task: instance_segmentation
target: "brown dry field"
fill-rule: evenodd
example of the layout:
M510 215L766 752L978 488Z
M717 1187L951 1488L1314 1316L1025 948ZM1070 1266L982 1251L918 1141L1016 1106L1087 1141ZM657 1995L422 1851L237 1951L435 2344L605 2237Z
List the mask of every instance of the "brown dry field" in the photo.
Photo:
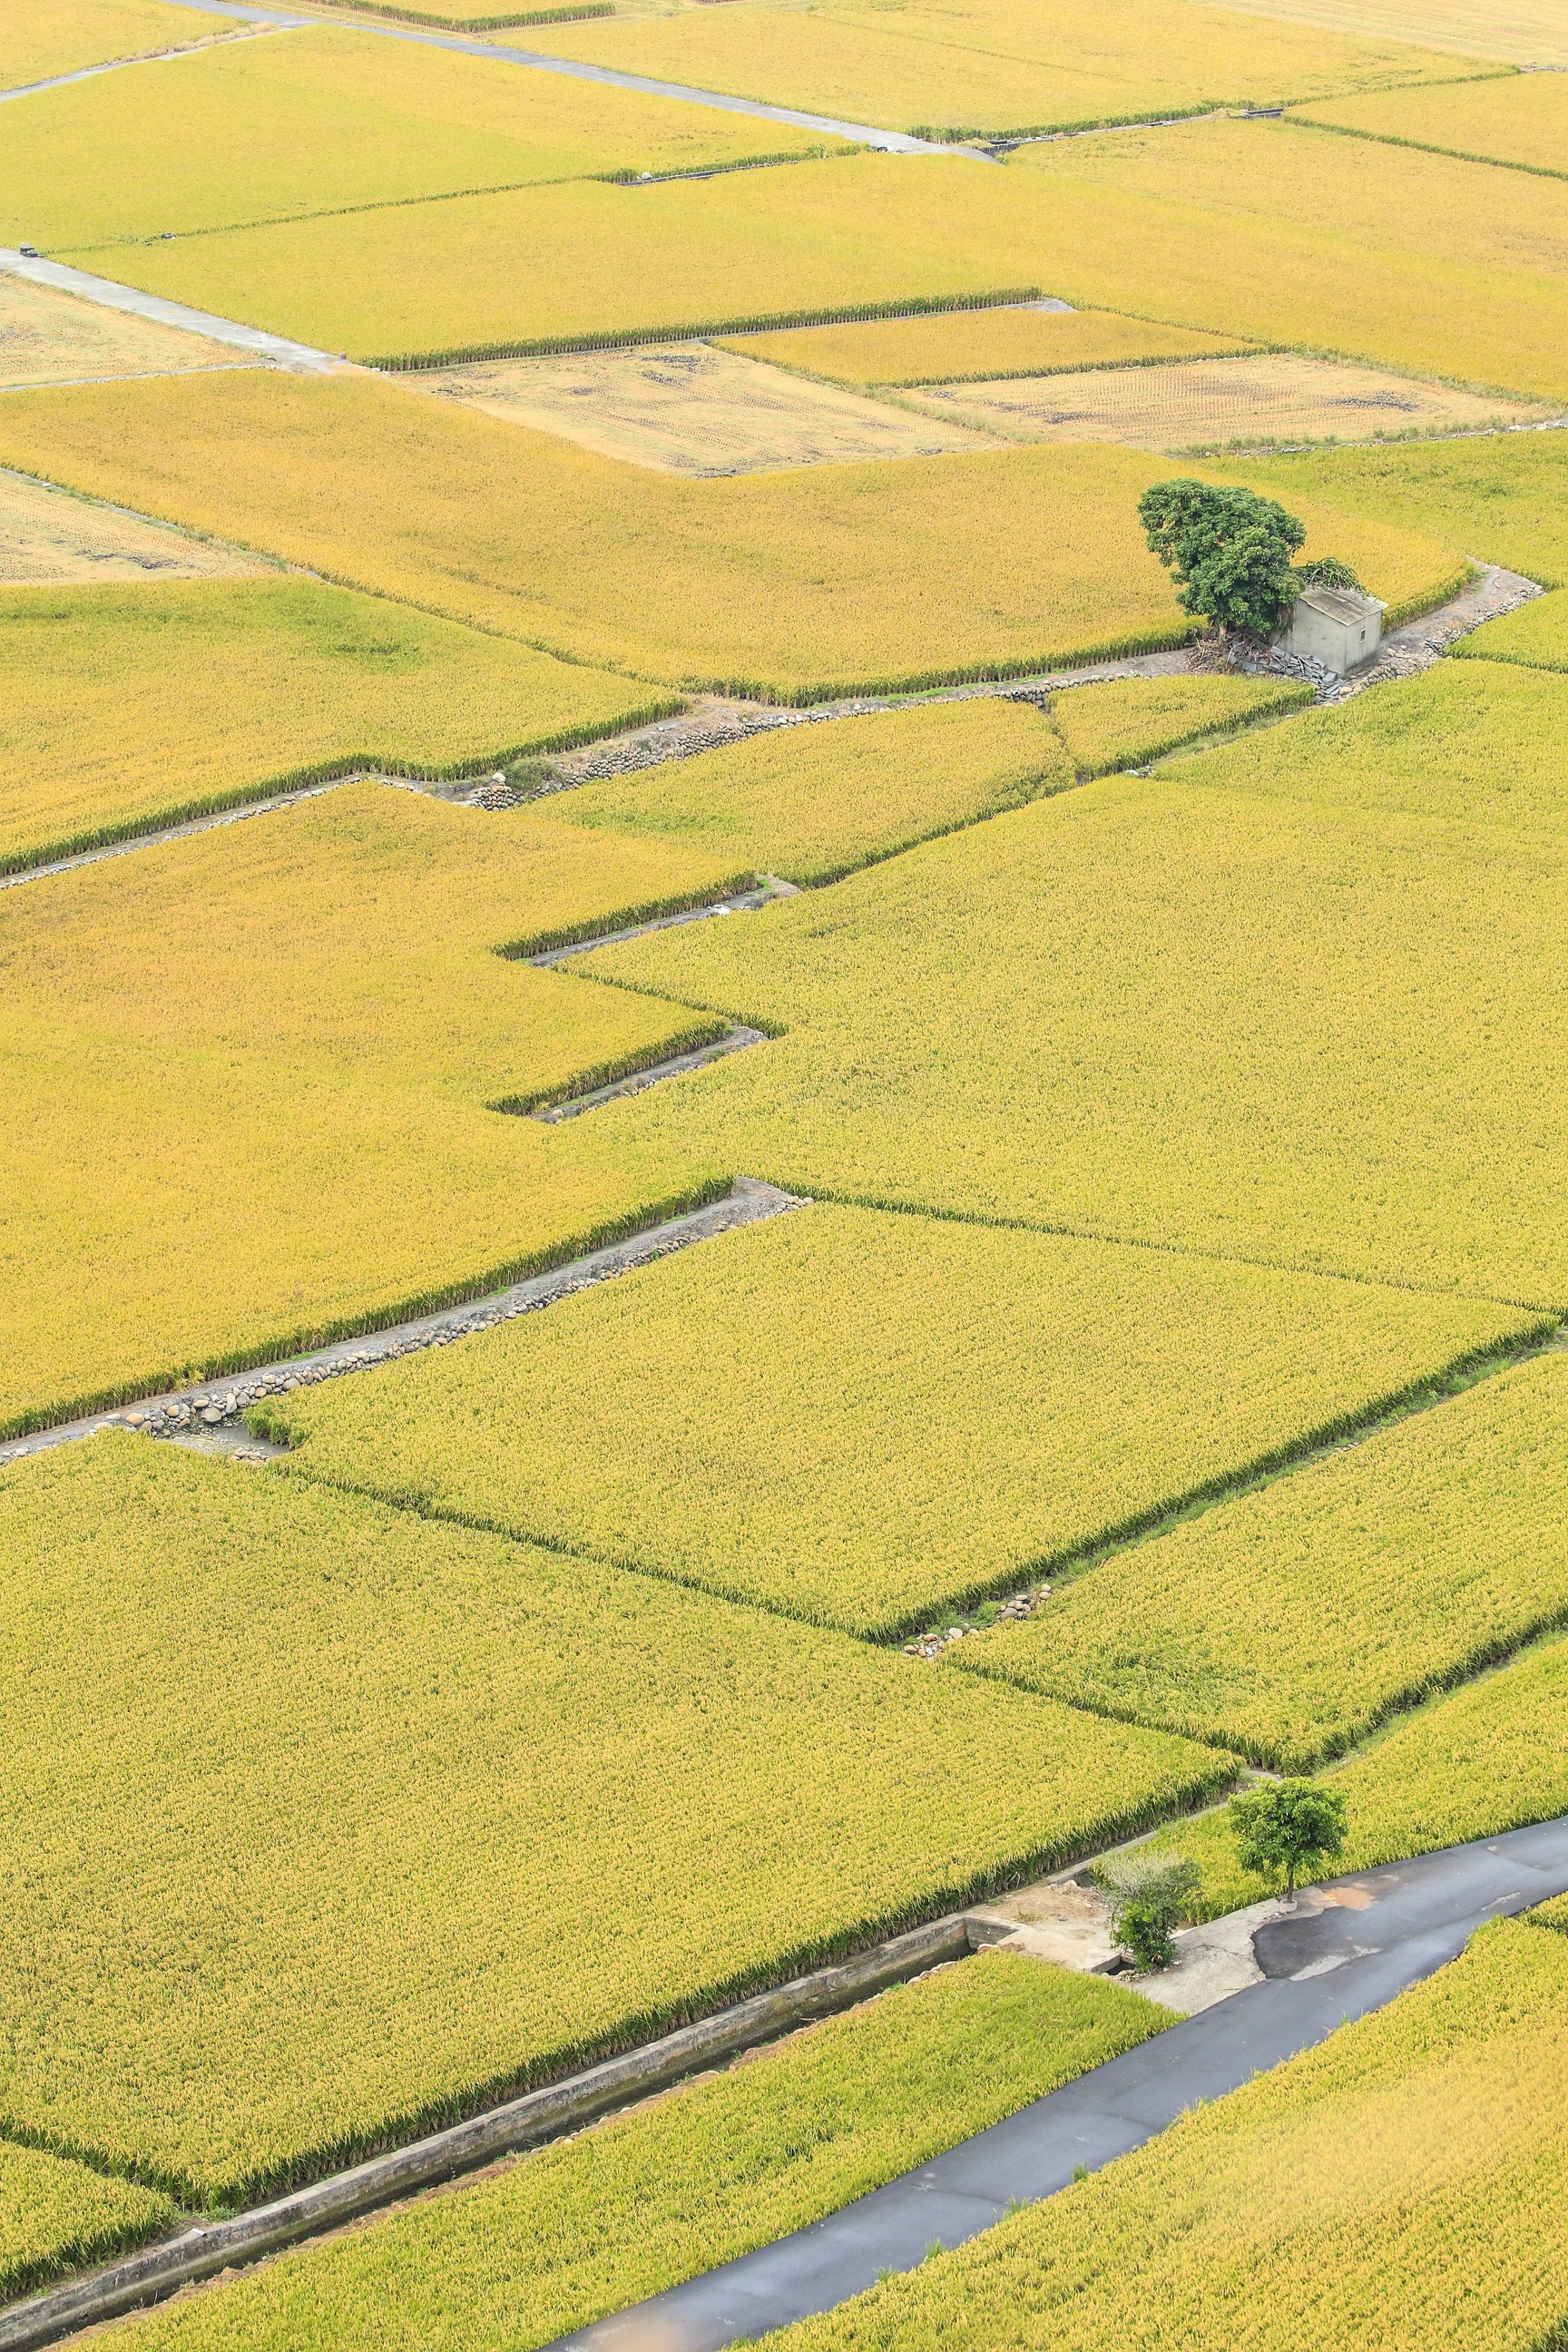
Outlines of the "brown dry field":
M46 384L246 364L226 345L103 308L7 274L0 274L0 391Z
M849 391L806 381L729 352L692 343L463 365L404 376L399 381L434 396L454 399L530 427L563 436L605 456L685 477L713 478L768 469L879 457L900 458L996 446L991 435L871 401Z
M1529 422L1550 414L1542 406L1473 394L1359 365L1281 354L1175 362L922 389L922 398L961 417L1030 440L1108 440L1161 452L1219 446L1375 437Z
M216 547L125 510L92 502L0 468L0 585L53 586L142 579L235 578L276 569L235 551Z

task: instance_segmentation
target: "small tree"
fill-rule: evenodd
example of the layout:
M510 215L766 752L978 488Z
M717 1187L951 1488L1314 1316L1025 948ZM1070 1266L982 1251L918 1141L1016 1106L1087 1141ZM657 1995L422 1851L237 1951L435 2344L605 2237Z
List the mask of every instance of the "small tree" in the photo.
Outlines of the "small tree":
M1300 586L1289 560L1306 540L1305 527L1277 502L1240 487L1217 487L1187 478L1152 485L1142 498L1138 510L1152 551L1175 576L1182 606L1223 631L1238 630L1262 636L1274 635L1289 617Z
M1264 1878L1283 1875L1287 1900L1294 1901L1298 1874L1341 1853L1346 1832L1346 1805L1342 1795L1310 1780L1298 1779L1261 1786L1231 1798L1229 1816L1242 1867Z
M1340 559L1331 556L1315 559L1296 568L1294 577L1299 589L1314 586L1365 593L1363 583L1352 568Z
M1185 1899L1197 1886L1201 1875L1194 1862L1175 1856L1138 1853L1100 1864L1096 1874L1110 1897L1111 1932L1142 1969L1169 1967L1174 1956L1171 1935L1181 1920Z

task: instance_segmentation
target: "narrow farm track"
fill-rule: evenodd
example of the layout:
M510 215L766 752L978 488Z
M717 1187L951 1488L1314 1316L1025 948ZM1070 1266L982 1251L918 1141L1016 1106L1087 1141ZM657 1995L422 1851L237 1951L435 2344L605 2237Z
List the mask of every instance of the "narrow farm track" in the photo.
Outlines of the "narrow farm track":
M224 319L115 281L11 248L0 247L0 270L27 281L172 328L194 333L248 352L258 360L299 373L332 372L345 363L338 356L240 322Z
M1485 1921L1517 1915L1568 1888L1568 1818L1335 1881L1301 1896L1298 1909L1257 1929L1252 1944L1264 1978L818 2223L559 2341L552 2352L630 2352L631 2346L662 2342L683 2352L711 2352L832 2308L873 2284L879 2273L915 2269L933 2244L957 2246L999 2221L1015 2201L1037 2202L1152 2138L1198 2102L1217 2098L1328 2037L1341 2023L1370 2014L1457 1957Z

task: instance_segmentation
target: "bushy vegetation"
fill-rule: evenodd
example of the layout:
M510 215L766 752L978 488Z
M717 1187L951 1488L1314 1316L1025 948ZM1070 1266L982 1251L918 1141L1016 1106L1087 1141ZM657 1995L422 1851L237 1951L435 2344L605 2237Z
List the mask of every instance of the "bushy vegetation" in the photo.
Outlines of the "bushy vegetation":
M1552 2338L1568 2302L1568 2129L1558 2089L1568 2056L1568 1942L1539 1926L1504 1920L1481 1930L1460 1959L1318 2047L1187 2115L1160 2137L1096 2176L776 2340L782 2352L924 2352L933 2343L1005 2352L1048 2341L1061 2352L1101 2352L1109 2343L1138 2343L1154 2352L1261 2352L1278 2341L1281 2311L1310 2310L1328 2338L1353 2341L1360 2352L1445 2352L1458 2340L1482 2352Z
M0 1804L13 1822L0 1926L0 2112L36 2138L91 2152L199 2202L253 2200L268 2183L338 2163L770 1980L1077 1853L1224 1782L1230 1767L1211 1750L1107 1723L653 1580L385 1510L354 1496L118 1434L34 1456L0 1473L0 1607L5 1622Z

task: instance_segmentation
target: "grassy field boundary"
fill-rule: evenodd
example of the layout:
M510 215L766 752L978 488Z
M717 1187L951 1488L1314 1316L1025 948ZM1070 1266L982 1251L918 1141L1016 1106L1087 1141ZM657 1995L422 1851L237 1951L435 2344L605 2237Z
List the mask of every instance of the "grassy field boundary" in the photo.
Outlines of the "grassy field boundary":
M515 339L484 344L363 357L360 364L384 373L409 373L485 361L633 348L660 341L699 341L713 337L1000 307L1020 306L1041 298L1037 286L976 292L969 296L908 297L881 303L821 307L717 320L600 330L572 335Z
M1313 117L1287 114L1280 119L1297 127L1326 131L1332 135L1423 152L1494 168L1557 180L1568 180L1568 166L1557 168L1384 131L1378 131ZM1507 77L1481 76L1467 79L1490 79ZM1446 87L1449 85L1415 85L1419 88ZM1303 106L1322 101L1301 101Z
M682 713L688 707L684 698L673 697L645 704L605 722L589 722L457 762L447 764L389 760L363 752L315 763L196 798L138 818L111 823L28 849L0 853L0 877L28 872L35 867L168 831L180 825L299 789L321 783L402 776L424 782L456 782L494 771L520 758L570 751Z
M391 0L318 0L318 5L342 9L345 15L370 15L454 33L479 32L504 28L566 23L611 16L616 13L616 0L576 0L576 4L531 10L462 17L448 16L389 4Z

